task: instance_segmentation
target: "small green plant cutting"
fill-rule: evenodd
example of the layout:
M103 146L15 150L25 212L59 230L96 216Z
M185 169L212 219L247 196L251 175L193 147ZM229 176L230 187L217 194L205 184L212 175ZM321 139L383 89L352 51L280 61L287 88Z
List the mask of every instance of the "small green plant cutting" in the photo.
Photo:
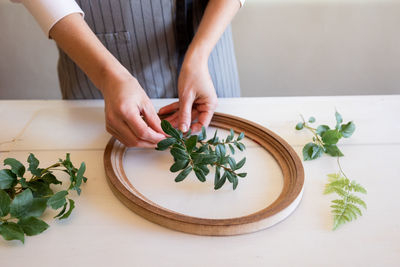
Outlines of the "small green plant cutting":
M27 160L29 165L28 169L30 175L26 171L25 166L20 162L13 158L8 158L4 160L4 165L10 167L0 170L0 234L6 240L19 240L24 243L25 235L30 236L40 234L50 226L40 218L48 206L55 210L61 209L59 213L54 217L60 220L68 218L75 206L74 201L68 197L70 191L75 190L80 196L82 182L86 183L87 178L83 176L86 168L84 161L79 168L74 167L70 159L70 155L66 154L65 160L61 159L56 163L46 168L39 168L39 160L31 153ZM63 183L52 173L55 171L61 171L67 173L70 179L70 184L67 190L63 190L55 192L49 187L52 185L60 185ZM24 178L27 176L31 178Z
M338 147L337 144L341 138L348 138L352 136L356 128L353 122L344 123L341 115L337 112L335 113L336 123L335 127L331 129L328 125L320 125L315 128L310 125L316 121L314 117L310 117L307 122L302 115L302 121L297 124L295 128L298 130L307 129L313 133L312 142L306 144L303 149L303 158L305 161L314 160L322 156L324 153L337 158L337 162L339 169L338 173L328 174L328 182L325 187L324 194L336 193L340 198L333 200L331 206L334 219L333 229L335 230L345 223L356 219L362 215L361 208L362 207L366 209L366 204L356 193L366 194L367 192L364 187L363 187L355 181L348 178L344 172L340 164L340 157L345 156Z
M237 162L232 156L235 152L235 147L241 151L245 150L245 145L241 141L244 137L244 133L240 133L235 139L235 134L232 129L226 139L219 139L216 130L213 137L206 141L206 131L204 127L199 135L191 135L191 131L185 134L179 130L174 128L168 121L163 120L161 124L163 130L169 137L159 142L156 149L161 151L169 149L172 156L173 156L174 162L170 168L170 172L179 172L174 182L181 182L193 171L200 182L206 182L206 177L210 172L209 167L215 167L214 189L216 190L221 188L227 180L232 184L234 190L237 188L240 178L246 177L247 173L238 171L245 165L246 157Z

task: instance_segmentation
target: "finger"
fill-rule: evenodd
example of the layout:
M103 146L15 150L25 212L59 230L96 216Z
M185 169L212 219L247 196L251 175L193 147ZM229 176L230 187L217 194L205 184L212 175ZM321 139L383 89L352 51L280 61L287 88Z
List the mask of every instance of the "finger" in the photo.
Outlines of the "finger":
M146 141L152 143L157 143L166 137L162 134L155 131L145 123L145 122L141 117L138 111L134 110L136 111L132 111L132 113L126 114L124 119L126 123L130 129L135 135L137 137L143 141Z
M191 121L191 115L192 107L194 100L194 95L189 93L188 95L184 96L180 99L179 114L179 128L182 132L186 132L189 128Z
M174 102L168 105L161 108L158 113L160 115L171 113L177 110L178 110L179 106L179 101L175 102Z
M148 104L145 104L143 109L142 110L145 120L150 127L157 132L163 134L165 138L165 135L161 127L161 121L154 108L152 104L150 103L146 103Z
M169 121L174 128L177 128L179 123L179 116L177 115L176 116L172 115L171 117L172 117ZM192 110L191 115L191 121L192 119L191 123L193 123L197 118L199 113L196 109ZM178 114L179 113L174 113L177 114ZM192 128L191 125L190 128ZM192 130L193 132L193 129Z
M199 113L198 120L198 122L194 123L192 126L192 131L195 132L200 131L203 126L207 128L212 118L214 111L210 110L207 111L204 111Z
M119 130L117 130L111 127L112 126L107 126L107 131L110 133L126 146L129 147L135 147L152 148L156 147L156 145L145 141L140 140L135 136L133 134L127 125L123 123L121 123L118 127Z
M171 115L163 119L166 120L171 123L171 125L175 128L177 128L178 122L179 113L177 112L176 112Z

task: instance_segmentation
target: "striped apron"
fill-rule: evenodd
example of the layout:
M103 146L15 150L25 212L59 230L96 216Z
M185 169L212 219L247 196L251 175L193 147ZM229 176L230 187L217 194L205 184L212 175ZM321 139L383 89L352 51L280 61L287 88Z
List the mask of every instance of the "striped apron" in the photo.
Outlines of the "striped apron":
M150 98L178 98L177 83L178 79L179 57L177 39L175 8L175 0L76 0L85 13L85 20L103 44L137 80ZM208 63L210 72L218 97L240 97L240 87L230 25L223 34L211 53ZM63 99L101 99L102 95L82 70L59 48L58 75ZM204 0L193 0L193 25L194 31L198 28L204 9Z

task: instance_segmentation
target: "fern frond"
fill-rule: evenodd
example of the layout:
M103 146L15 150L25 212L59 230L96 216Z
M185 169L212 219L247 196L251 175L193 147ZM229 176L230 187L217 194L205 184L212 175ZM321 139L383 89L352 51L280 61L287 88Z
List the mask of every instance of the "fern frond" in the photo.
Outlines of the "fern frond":
M352 181L350 185L351 190L355 192L364 193L362 194L367 194L367 193L366 189L359 184L354 181Z
M347 178L340 175L340 174L329 174L328 179L329 183L325 185L324 195L325 194L335 193L341 198L339 199L332 200L332 205L331 205L334 221L333 230L337 229L344 224L351 221L356 220L358 216L362 216L362 213L359 207L360 206L366 209L366 203L362 199L355 195L350 192L354 192L367 194L366 190L359 184L354 181L351 181Z
M366 204L363 200L356 196L352 194L349 194L347 198L348 201L352 203L358 204L365 208L366 210L367 208Z

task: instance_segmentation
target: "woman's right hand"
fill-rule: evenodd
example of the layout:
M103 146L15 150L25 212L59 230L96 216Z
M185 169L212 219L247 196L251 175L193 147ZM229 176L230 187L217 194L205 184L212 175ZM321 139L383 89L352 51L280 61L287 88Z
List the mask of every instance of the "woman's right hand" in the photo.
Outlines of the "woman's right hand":
M166 137L161 128L161 122L150 100L136 79L129 74L124 74L122 77L106 79L102 86L101 91L103 95L105 103L105 110L106 128L108 132L114 136L125 145L129 147L155 147L157 143Z

